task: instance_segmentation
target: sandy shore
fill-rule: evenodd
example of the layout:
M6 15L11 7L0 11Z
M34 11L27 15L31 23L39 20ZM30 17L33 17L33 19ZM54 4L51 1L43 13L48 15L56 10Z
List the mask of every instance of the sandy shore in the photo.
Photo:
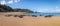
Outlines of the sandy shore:
M0 26L60 26L60 16L54 16L50 18L46 18L43 16L34 17L30 16L24 16L24 18L15 17L11 16L12 17L7 17L3 15L0 15ZM16 12L17 13L15 13L15 12L11 14L20 14ZM1 13L0 12L0 14L1 14ZM4 13L3 12L3 14L4 14ZM7 14L7 13L6 12L6 14Z

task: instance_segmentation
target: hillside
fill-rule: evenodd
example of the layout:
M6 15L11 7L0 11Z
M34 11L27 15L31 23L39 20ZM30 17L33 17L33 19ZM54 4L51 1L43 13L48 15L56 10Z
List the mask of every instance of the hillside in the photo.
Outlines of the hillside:
M4 5L0 5L0 12L8 12L12 11L12 8L10 6Z
M0 3L0 12L34 12L28 9L26 9L16 8L14 9L9 6L5 5L1 5Z

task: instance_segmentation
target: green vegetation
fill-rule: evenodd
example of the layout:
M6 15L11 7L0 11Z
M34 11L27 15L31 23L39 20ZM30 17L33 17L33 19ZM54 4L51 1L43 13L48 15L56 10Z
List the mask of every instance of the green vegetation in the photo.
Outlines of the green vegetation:
M0 5L0 12L8 12L12 11L12 8L9 6L4 5Z
M9 6L5 5L0 5L0 12L34 12L28 9L26 9L16 8L14 9Z
M31 10L27 9L16 8L12 10L15 12L33 12Z

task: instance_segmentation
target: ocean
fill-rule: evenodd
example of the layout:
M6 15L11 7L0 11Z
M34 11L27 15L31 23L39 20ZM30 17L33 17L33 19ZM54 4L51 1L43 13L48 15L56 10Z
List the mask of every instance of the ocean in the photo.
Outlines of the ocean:
M40 15L44 16L51 15L56 16L60 16L60 13L44 13L38 12L36 13L28 13L26 14L35 15Z

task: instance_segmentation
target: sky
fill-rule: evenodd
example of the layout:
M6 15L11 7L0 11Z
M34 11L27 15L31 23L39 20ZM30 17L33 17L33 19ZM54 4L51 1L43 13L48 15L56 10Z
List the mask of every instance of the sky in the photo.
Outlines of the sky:
M18 8L29 9L33 11L42 12L60 12L60 0L17 0L19 1L11 0L12 1L8 0L10 1L6 0L7 3L5 4L10 6L13 8ZM1 1L2 0L0 0L0 1ZM10 4L8 4L8 3L9 3Z

